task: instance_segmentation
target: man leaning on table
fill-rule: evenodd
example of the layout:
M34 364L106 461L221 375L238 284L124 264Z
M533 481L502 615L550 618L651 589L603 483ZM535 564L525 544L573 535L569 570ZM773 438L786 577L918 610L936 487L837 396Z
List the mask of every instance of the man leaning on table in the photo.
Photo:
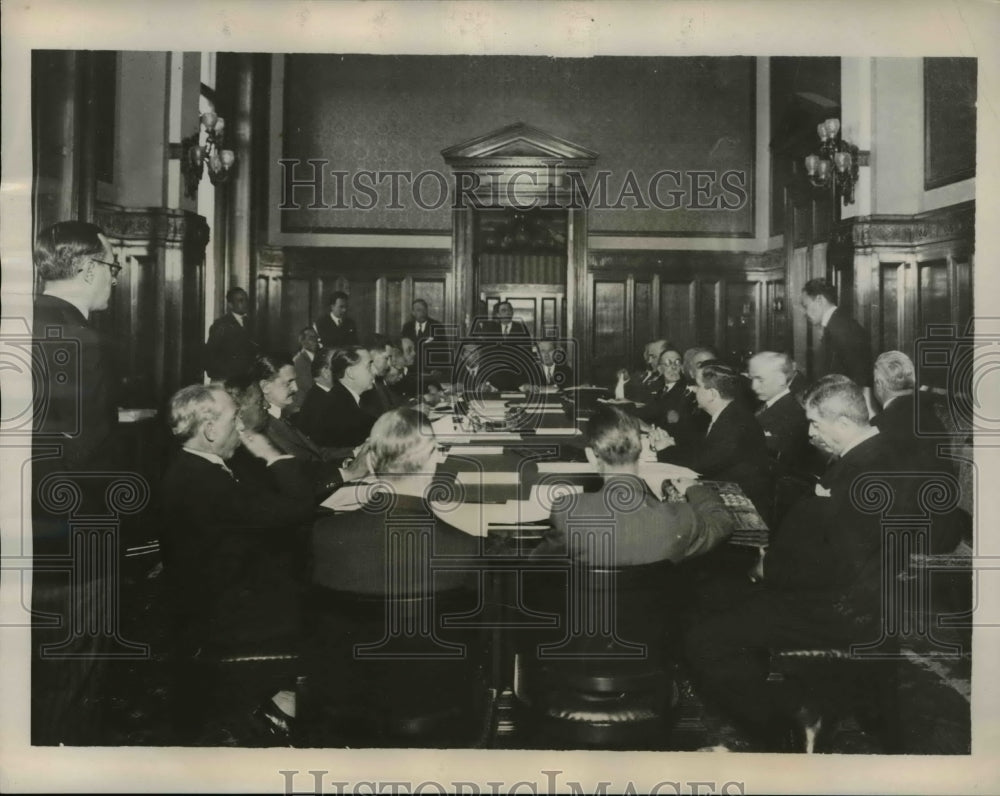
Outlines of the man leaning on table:
M639 422L615 407L601 406L586 425L587 456L605 479L601 490L591 493L572 494L554 502L551 518L551 528L533 555L567 555L579 561L594 565L632 566L667 560L678 562L708 552L730 535L733 529L731 517L716 493L690 479L677 479L674 483L687 497L687 503L667 503L659 501L639 474L639 457L642 447ZM610 529L614 541L612 549L602 553L605 548L592 537ZM610 553L613 561L602 558Z

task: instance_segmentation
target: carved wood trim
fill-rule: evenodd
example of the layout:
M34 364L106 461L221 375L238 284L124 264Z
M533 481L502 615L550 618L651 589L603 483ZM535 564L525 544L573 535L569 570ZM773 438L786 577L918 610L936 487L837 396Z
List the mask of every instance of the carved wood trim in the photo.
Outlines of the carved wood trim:
M152 246L181 247L204 251L209 239L209 227L205 218L193 212L171 208L130 208L102 203L97 205L95 213L95 223L103 229L108 237L124 242L133 241L146 242Z
M945 241L964 240L974 242L975 218L975 202L971 201L911 216L893 215L858 217L841 222L831 234L830 246L860 249L890 248L895 249L912 248Z

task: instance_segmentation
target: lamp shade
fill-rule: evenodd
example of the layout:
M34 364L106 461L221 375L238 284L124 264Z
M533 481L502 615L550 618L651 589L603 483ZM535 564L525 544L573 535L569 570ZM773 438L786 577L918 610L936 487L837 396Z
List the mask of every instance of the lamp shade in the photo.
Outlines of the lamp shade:
M834 154L834 164L838 172L844 172L850 169L852 164L852 157L850 153L845 151L846 152L838 152Z
M815 155L810 155L805 158L804 162L807 174L811 176L815 174L817 170L819 161L819 157Z
M823 124L826 130L826 138L835 138L840 129L840 119L832 118L826 120Z

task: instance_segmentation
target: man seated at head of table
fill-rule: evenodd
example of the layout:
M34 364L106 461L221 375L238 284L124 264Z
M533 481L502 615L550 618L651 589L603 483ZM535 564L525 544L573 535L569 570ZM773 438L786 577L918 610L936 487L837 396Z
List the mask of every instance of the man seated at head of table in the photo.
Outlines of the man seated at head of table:
M659 461L688 467L707 479L737 483L763 516L769 516L772 488L769 459L763 431L752 414L735 399L739 393L741 376L732 368L715 361L706 361L700 366L695 376L693 390L698 407L711 419L703 436L694 436L682 444L663 429L654 429L650 436Z
M297 423L303 433L320 445L335 448L352 448L363 443L376 419L361 407L362 395L373 387L374 379L369 351L359 346L346 346L341 348L322 349L314 362L314 384L297 417Z
M677 479L674 484L687 498L687 503L660 502L639 475L638 462L642 444L639 421L615 407L601 405L588 421L585 429L587 458L596 466L605 481L600 491L567 495L553 503L550 529L533 555L568 555L579 561L595 565L632 566L667 560L677 562L708 552L730 535L733 529L731 517L717 493L691 479ZM593 538L595 533L610 533L613 545L605 545ZM595 530L594 519L608 520ZM611 555L613 560L606 560L603 551Z

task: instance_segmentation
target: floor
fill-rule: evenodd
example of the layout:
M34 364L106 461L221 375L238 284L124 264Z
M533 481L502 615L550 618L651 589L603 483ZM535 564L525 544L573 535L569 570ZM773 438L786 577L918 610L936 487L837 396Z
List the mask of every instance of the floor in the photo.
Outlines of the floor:
M900 708L905 751L911 754L961 755L970 753L971 656L968 630L937 627L932 636L912 634L903 641L903 660L900 667ZM167 690L163 639L147 629L162 626L158 619L158 580L155 570L130 585L129 592L135 596L128 624L132 639L150 642L154 654L149 660L112 663L104 706L107 734L102 746L159 746L172 744L167 715ZM680 751L710 749L748 751L751 743L719 713L704 703L683 674L678 682L680 696L669 732L651 743L658 749ZM246 715L220 717L202 740L204 745L253 747L285 744ZM826 733L821 751L833 753L882 753L880 741L848 717ZM512 696L508 690L497 697L494 726L488 744L495 748L522 748ZM941 643L955 644L957 652L942 652Z

